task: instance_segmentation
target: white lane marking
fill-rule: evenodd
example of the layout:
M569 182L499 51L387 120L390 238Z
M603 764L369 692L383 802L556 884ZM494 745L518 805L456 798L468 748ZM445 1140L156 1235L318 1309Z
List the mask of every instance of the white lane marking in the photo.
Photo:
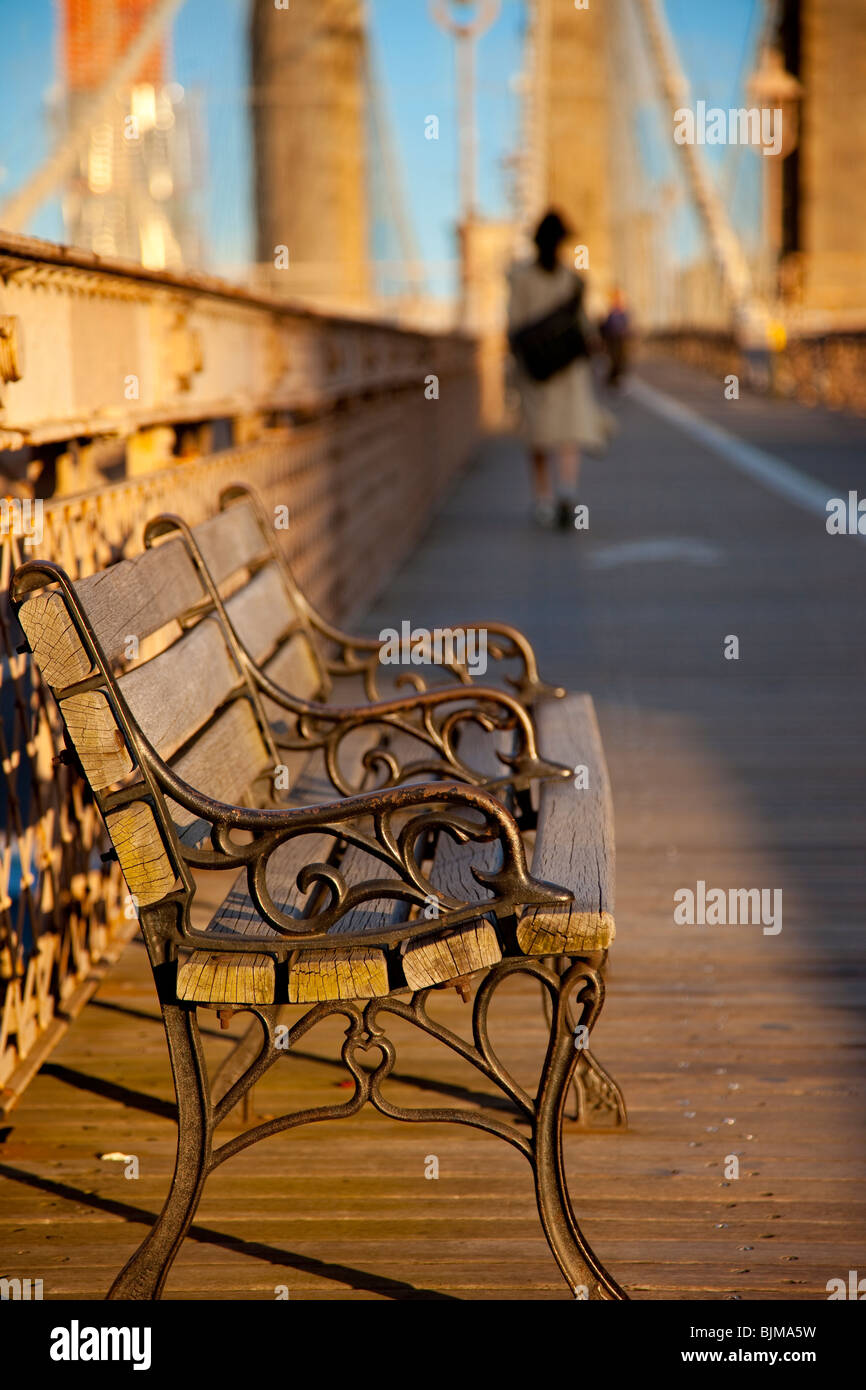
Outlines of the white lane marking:
M605 546L588 553L584 561L589 568L608 569L623 565L674 561L706 566L722 564L725 553L721 548L709 542L693 538L672 536L668 537L657 537Z
M793 503L827 520L827 501L834 497L847 497L847 493L817 481L777 457L749 444L703 418L671 397L632 377L628 385L628 394L641 404L680 428L685 433L717 454L745 474ZM861 542L866 538L858 533Z

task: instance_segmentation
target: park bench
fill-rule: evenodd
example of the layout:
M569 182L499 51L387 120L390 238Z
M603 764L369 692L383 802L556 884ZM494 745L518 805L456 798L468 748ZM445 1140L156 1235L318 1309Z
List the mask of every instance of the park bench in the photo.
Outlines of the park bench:
M411 689L381 689L380 642L351 637L325 621L297 588L261 506L245 489L233 488L214 517L192 529L179 517L157 517L146 530L144 553L75 583L51 562L29 561L15 572L11 594L30 649L59 706L71 754L89 783L140 919L161 1006L178 1102L178 1153L173 1183L159 1219L112 1286L110 1298L157 1298L213 1168L258 1139L309 1121L353 1114L368 1101L391 1117L467 1123L506 1139L530 1159L543 1229L562 1274L581 1298L624 1298L579 1231L565 1181L561 1149L568 1091L578 1077L578 1113L590 1095L623 1117L620 1093L584 1045L603 1003L602 967L613 932L613 835L609 785L591 699L545 687L526 639L502 625L487 625L490 656L512 687L473 683L465 667L451 663L452 682L428 686L413 669ZM308 1030L335 1013L348 1022L342 1056L356 1087L351 1101L268 1120L217 1144L216 1130L260 1078ZM457 1052L500 1089L518 1113L518 1124L469 1109L403 1109L380 1093L396 1056L386 1030L388 1014L402 1018ZM550 1039L535 1097L527 1096L491 1049L486 1023L492 996L502 981L517 974L538 980L548 1005ZM227 1075L209 1081L198 1036L198 1008L251 1012L261 1025L261 1042ZM472 1044L441 1026L426 1011L429 991L455 984L465 996L475 986ZM197 870L238 871L229 892L206 926L193 921ZM277 1046L277 1028L289 1005L307 1010L287 1030ZM382 1058L370 1071L360 1058L373 1048Z

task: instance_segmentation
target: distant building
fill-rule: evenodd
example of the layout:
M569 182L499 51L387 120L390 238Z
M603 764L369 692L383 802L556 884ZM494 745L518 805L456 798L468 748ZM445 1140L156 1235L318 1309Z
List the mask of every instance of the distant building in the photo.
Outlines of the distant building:
M155 269L174 269L202 264L202 249L193 211L193 195L201 180L194 106L181 87L165 80L166 44L156 43L131 82L93 124L81 145L76 165L63 190L62 209L66 236L71 244L102 254L131 259ZM102 89L143 24L154 0L104 0L97 6L89 0L62 0L61 60L64 95L58 118L68 130L78 123L95 93Z

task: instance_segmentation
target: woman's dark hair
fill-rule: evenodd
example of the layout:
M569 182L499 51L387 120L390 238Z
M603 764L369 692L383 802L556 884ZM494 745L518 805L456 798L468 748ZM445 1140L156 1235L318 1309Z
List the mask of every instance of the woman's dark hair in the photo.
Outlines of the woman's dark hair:
M537 262L546 271L553 272L557 263L557 251L562 241L568 233L568 229L558 213L551 210L540 221L533 238L537 248Z

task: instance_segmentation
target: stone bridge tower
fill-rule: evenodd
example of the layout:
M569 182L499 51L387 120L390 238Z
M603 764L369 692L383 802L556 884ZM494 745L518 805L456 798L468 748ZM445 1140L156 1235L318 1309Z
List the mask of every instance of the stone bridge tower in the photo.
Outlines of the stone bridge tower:
M370 295L367 143L366 48L362 0L296 0L280 9L270 0L253 0L251 11L251 109L254 144L257 259L271 287L333 307L364 307ZM288 248L288 270L274 270L275 247Z

